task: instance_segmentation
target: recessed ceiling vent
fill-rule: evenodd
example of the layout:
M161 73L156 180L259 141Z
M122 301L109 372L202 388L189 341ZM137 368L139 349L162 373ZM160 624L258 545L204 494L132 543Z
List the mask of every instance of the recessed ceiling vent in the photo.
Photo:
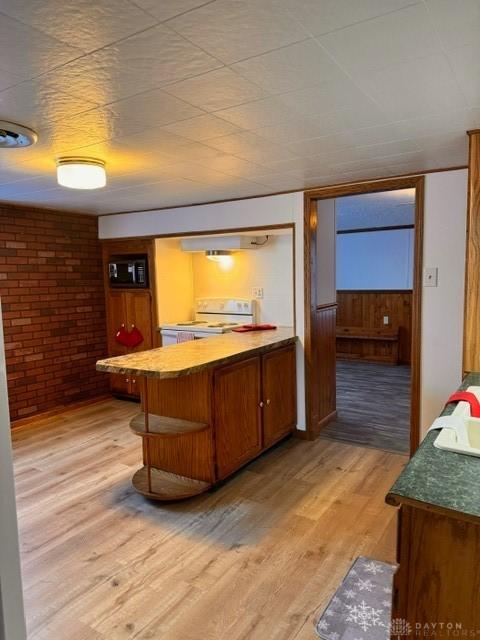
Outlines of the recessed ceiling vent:
M0 148L15 148L26 147L35 144L38 138L37 134L32 130L21 125L0 120Z

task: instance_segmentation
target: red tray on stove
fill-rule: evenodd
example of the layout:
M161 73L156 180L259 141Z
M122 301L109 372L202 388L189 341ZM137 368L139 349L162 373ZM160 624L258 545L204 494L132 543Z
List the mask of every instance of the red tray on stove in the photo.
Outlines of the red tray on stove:
M270 330L274 330L278 328L274 325L268 324L246 324L239 327L232 329L232 331L237 332L246 332L255 331Z

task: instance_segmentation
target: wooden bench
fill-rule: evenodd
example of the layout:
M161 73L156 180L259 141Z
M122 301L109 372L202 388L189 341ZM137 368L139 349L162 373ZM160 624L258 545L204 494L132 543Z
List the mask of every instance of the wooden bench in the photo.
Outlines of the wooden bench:
M399 329L383 329L356 327L337 326L336 331L336 344L337 358L350 360L357 359L373 362L379 362L397 365L399 356Z

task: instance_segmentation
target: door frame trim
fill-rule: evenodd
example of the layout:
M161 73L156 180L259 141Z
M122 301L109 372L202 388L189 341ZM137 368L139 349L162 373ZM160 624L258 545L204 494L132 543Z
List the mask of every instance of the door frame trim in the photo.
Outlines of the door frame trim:
M410 449L412 455L418 447L420 439L421 362L421 316L422 294L423 245L424 191L425 177L413 176L361 182L313 189L304 192L304 300L305 322L305 381L306 427L309 439L314 439L318 434L312 419L312 397L316 390L312 388L311 361L313 351L312 344L312 330L314 315L317 310L315 299L316 285L315 270L316 264L315 245L314 241L317 224L316 201L324 199L330 199L353 195L411 188L415 188L415 219L414 264L412 304L411 408Z

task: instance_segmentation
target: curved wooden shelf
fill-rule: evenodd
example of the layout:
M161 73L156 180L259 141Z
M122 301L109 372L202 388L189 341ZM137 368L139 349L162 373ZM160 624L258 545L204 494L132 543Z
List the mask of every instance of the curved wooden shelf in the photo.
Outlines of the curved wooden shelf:
M149 430L147 434L145 427L145 415L142 411L130 421L130 428L136 435L147 436L173 437L200 432L208 428L208 424L164 416L160 416L153 414L149 414Z
M147 467L145 466L135 473L132 479L132 483L137 492L151 499L165 501L173 501L180 500L196 496L208 490L211 486L209 483L199 480L182 476L151 467L151 490L149 492Z

